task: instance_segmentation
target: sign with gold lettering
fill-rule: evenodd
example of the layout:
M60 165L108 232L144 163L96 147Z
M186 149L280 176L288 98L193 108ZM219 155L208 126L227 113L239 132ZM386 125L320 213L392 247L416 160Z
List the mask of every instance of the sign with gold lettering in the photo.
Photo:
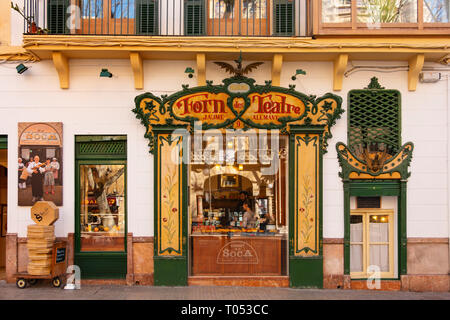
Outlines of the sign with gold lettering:
M153 153L154 144L152 131L154 127L160 127L208 129L275 129L289 131L291 126L308 126L313 125L325 127L322 148L326 150L327 140L331 135L329 128L340 116L343 111L341 108L342 98L330 93L318 98L295 91L295 86L292 85L288 88L273 86L267 80L265 85L255 85L255 80L242 76L235 76L224 80L222 85L213 85L211 81L207 81L207 85L193 88L184 85L182 90L169 96L157 97L150 93L145 93L134 98L136 106L133 111L136 115L147 127L147 136L150 140L150 146Z

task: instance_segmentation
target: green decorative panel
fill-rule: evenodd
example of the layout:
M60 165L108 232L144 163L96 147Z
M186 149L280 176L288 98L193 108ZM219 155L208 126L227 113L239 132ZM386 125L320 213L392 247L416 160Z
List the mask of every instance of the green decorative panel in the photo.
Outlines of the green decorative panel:
M168 258L163 258L156 256L154 258L154 286L186 286L187 282L188 266L186 257Z
M348 145L353 152L358 152L360 147L369 144L384 143L388 149L388 153L393 154L399 151L401 143L401 129L400 125L401 103L401 98L399 90L386 90L378 84L377 78L373 77L368 87L364 89L352 90L348 92Z
M81 268L81 277L84 279L122 279L126 278L127 270L127 253L113 253L115 254L107 253L108 254L100 253L91 253L87 254L79 253L75 253L74 262Z
M127 142L125 136L76 136L76 158L108 157L106 158L114 157L118 157L122 158L127 156Z
M289 264L289 270L295 270L295 273L290 273L290 287L299 288L323 288L323 256L306 258L296 259L290 259Z

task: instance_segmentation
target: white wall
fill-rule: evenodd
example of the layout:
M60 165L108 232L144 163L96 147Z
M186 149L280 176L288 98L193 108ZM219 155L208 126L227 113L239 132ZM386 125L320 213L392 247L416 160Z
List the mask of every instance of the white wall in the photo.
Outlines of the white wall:
M173 93L180 90L182 84L196 85L196 77L189 79L184 71L187 66L195 68L195 61L144 61L145 90L135 90L131 68L128 60L70 60L70 90L60 90L57 74L50 60L28 65L32 67L22 75L17 74L14 64L0 64L0 134L8 134L10 168L13 172L17 160L17 123L29 121L63 121L64 139L64 205L60 209L60 219L56 224L56 236L63 236L74 230L74 136L78 134L128 134L128 203L129 231L138 236L153 236L153 160L144 137L145 129L130 110L134 108L134 97L143 92L150 91L157 95ZM445 81L433 84L418 84L416 92L407 91L407 72L384 73L373 71L355 72L344 80L343 90L335 93L343 97L343 109L347 108L347 94L349 90L367 87L372 76L377 76L383 87L401 90L402 98L402 142L413 141L415 146L411 168L412 175L408 183L408 237L448 237L447 179L447 85ZM332 129L333 138L329 140L328 152L324 157L324 238L343 238L344 229L343 208L343 188L338 174L340 170L334 145L339 141L347 142L347 112L342 117ZM333 80L332 75L333 66L331 62L284 62L280 85L285 87L294 82L298 91L319 96L332 91ZM17 207L17 175L11 174L8 185L9 218L8 232L18 232L20 237L26 236L26 226L31 223L28 207ZM207 79L219 84L223 78L228 76L209 60L207 66ZM267 62L251 74L259 85L270 78L271 63ZM299 76L295 82L289 79L299 67L307 72L306 76ZM99 78L101 68L106 68L114 74L113 78ZM371 62L372 65L389 64L381 62Z

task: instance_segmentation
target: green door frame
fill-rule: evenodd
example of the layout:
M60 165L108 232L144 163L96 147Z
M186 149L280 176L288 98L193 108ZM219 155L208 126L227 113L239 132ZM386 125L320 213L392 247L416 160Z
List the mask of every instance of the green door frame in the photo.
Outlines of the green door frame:
M75 146L76 150L75 171L75 216L74 257L74 263L80 267L82 279L125 279L127 272L127 232L128 228L127 205L127 159L126 154L100 154L80 155L79 144L83 142L92 141L83 136L77 136ZM124 251L111 251L103 252L99 251L85 252L81 252L80 207L80 166L89 164L125 165L125 218ZM100 138L97 142L101 143Z
M169 127L161 128L154 130L156 145L154 152L154 186L154 276L154 286L187 286L188 282L188 263L189 251L187 238L188 234L188 215L187 211L188 205L188 188L187 173L188 167L185 160L180 164L182 173L181 180L181 188L182 192L181 203L181 218L183 222L181 224L181 237L182 241L181 248L182 255L166 255L161 252L159 247L160 241L158 226L162 226L159 220L158 207L158 201L161 201L161 197L158 193L158 179L162 173L158 166L161 153L158 147L158 142L160 137L169 135L178 128ZM183 156L188 148L188 140L185 135L182 139L182 148Z
M407 182L403 180L386 180L356 181L344 181L344 275L350 275L350 197L355 196L397 196L397 203L398 257L398 280L402 274L403 275L407 275L407 231L406 226L407 222L406 217L406 210Z
M289 142L289 232L289 279L290 287L305 288L323 288L323 150L320 146L322 145L323 141L324 126L292 126L290 131ZM319 235L318 254L311 256L300 256L295 248L295 233L300 231L300 225L295 230L295 219L297 215L295 203L296 197L295 191L300 185L300 181L297 182L297 177L295 177L295 169L298 165L295 160L296 145L295 136L297 133L310 134L319 137L318 144L318 168L316 168L317 194L318 200L318 224L315 228ZM307 161L314 161L312 158Z

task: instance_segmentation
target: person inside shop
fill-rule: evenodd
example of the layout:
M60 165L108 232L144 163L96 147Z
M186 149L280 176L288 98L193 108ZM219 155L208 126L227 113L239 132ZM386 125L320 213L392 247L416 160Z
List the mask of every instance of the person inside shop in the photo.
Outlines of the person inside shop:
M43 198L43 184L45 168L42 167L46 164L40 163L40 159L39 156L35 156L34 161L29 164L27 168L27 170L31 176L32 195L33 197L32 202L36 202L37 200L41 201L45 200Z
M250 207L250 208L252 207L250 201L249 197L247 192L243 191L242 190L239 194L239 200L238 205L236 209L236 211L240 211L241 212L246 210L243 207L243 205L246 201Z
M258 220L258 218L255 213L251 210L250 205L251 204L247 201L243 203L243 208L245 212L243 216L243 227L249 229L256 228L256 224Z

